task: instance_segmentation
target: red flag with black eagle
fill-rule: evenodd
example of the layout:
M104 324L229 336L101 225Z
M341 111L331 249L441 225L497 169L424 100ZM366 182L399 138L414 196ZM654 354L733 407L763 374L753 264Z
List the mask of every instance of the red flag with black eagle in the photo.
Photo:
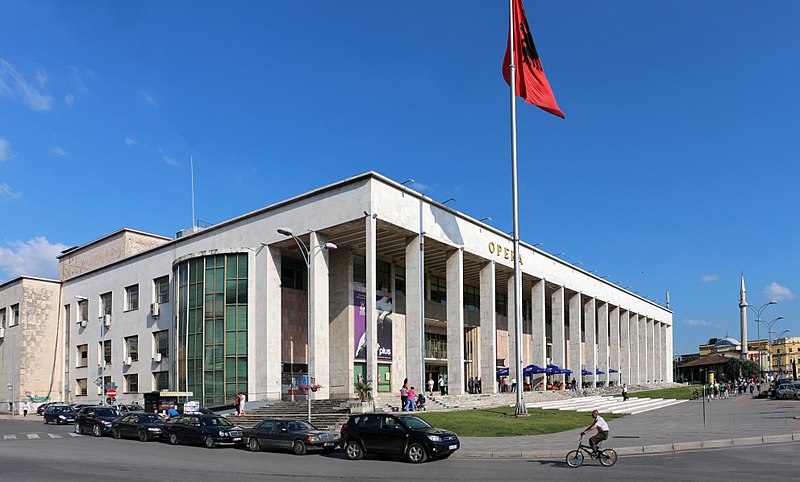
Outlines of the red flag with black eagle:
M516 27L513 34L515 53L516 81L516 95L522 97L525 101L561 118L566 118L558 106L552 90L546 77L527 21L521 0L513 0L514 6L514 23ZM513 35L509 34L509 42L503 64L503 75L506 81L510 86L510 42Z

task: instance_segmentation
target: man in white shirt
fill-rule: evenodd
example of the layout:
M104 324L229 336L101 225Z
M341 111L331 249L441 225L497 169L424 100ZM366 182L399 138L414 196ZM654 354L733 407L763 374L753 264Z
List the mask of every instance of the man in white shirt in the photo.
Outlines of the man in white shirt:
M608 439L609 429L607 422L599 415L599 410L593 410L591 415L594 419L592 424L585 430L581 434L582 436L593 429L597 429L598 433L592 437L591 437L589 441L594 453L591 457L595 457L597 453L597 444L602 441Z

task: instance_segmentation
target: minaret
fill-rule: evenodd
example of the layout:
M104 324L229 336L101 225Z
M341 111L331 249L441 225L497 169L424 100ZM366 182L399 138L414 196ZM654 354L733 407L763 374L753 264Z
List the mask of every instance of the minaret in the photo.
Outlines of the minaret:
M741 337L741 350L743 359L747 361L748 355L747 319L747 307L745 283L743 274L742 272L740 290L740 299L739 303L740 313Z
M668 309L670 309L670 293L668 290L666 293L666 306L664 306Z

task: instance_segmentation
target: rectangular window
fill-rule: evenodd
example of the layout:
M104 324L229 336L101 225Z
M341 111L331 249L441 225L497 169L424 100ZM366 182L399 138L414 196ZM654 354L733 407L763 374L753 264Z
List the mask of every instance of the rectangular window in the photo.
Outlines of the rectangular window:
M88 379L85 378L81 379L77 379L76 382L76 396L86 396L87 394L87 380Z
M153 372L153 384L154 390L158 391L165 390L169 390L169 375L168 371L161 371L159 372Z
M154 295L155 302L161 304L168 303L170 299L169 294L169 276L163 276L153 280L154 286Z
M446 304L446 280L442 278L435 276L430 276L430 301L442 304Z
M305 285L304 281L307 273L307 267L303 261L294 258L282 257L281 260L281 286L294 289L303 290Z
M99 345L100 349L103 354L101 361L105 361L106 364L111 364L111 358L112 354L111 347L111 340L103 340Z
M87 367L88 365L88 344L78 345L77 349L76 368Z
M100 314L100 318L104 315L111 315L112 311L112 293L108 292L100 295L100 307L101 309Z
M6 326L6 308L2 308L1 310L0 308L0 328L5 328Z
M128 357L133 361L138 361L138 336L131 336L125 338L126 355Z
M78 303L79 319L76 321L83 322L88 321L88 300L79 300Z
M470 311L478 311L480 308L480 293L478 288L468 285L464 285L464 309Z
M125 381L125 385L124 390L125 393L138 393L139 390L138 385L138 374L129 374L124 377Z
M381 261L377 261L376 268L376 290L379 291L388 292L390 288L390 265L387 263Z
M503 316L507 316L507 295L502 293L497 293L495 300L495 309L496 313Z
M132 285L125 288L125 311L139 310L139 287L137 283L136 285Z
M11 312L11 317L10 321L9 326L15 326L19 324L19 304L15 304L10 306Z
M153 337L154 355L159 353L164 357L169 356L169 330L164 330L162 331L154 332Z
M71 305L67 304L68 305L64 305L64 313L65 325L68 326L71 320Z
M395 267L395 296L405 296L405 268Z
M353 282L360 285L365 286L366 284L366 261L364 256L357 255L353 254Z

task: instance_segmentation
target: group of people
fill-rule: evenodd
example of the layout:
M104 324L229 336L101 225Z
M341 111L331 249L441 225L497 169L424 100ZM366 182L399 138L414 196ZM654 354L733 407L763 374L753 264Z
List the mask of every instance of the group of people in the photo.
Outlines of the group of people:
M471 394L482 393L482 385L481 378L470 377L467 384L468 392Z
M516 378L512 378L501 376L498 380L498 393L504 393L515 392L517 388L517 383Z
M245 415L245 404L247 398L245 393L239 392L234 399L234 403L236 412L236 416L241 416Z

